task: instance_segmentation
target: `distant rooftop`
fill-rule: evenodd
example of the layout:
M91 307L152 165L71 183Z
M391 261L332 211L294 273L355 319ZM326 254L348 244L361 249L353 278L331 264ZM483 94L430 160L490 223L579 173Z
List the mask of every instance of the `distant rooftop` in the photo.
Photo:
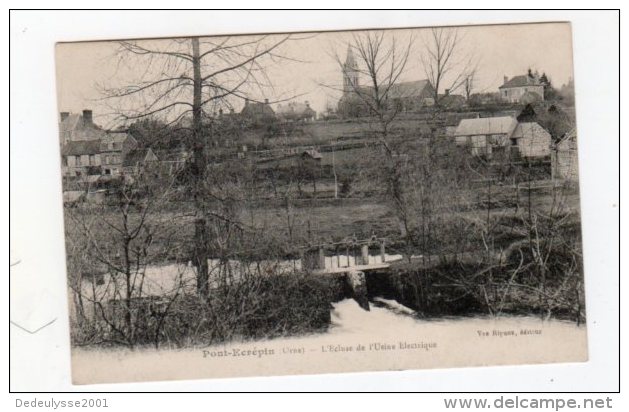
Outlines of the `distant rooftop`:
M543 85L537 77L528 75L519 75L521 76L516 76L506 81L503 85L499 87L500 89L504 88L508 88L530 86L541 86Z

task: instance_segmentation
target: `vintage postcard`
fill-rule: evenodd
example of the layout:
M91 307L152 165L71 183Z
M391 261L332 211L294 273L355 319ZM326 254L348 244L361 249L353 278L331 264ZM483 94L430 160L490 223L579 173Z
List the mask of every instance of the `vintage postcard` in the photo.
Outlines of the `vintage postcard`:
M56 52L60 151L63 190L73 381L77 384L245 376L259 376L587 361L588 357L583 273L571 25L562 22L352 31L114 40L57 44Z

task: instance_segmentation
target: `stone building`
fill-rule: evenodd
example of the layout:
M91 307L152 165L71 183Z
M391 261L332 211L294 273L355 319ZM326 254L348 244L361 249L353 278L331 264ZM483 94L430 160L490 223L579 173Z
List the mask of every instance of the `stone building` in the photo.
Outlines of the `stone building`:
M544 99L544 84L537 73L533 73L530 71L526 74L513 77L510 79L506 76L504 76L503 84L499 87L500 97L505 101L512 103L520 103L527 104L545 100Z
M375 89L371 86L364 86L360 84L360 70L351 47L348 47L346 59L342 67L343 85L342 96L339 101L337 112L343 118L367 116L373 114L370 108L375 106ZM434 89L428 80L420 80L394 83L386 90L380 90L384 95L379 97L384 99L385 105L389 110L406 111L416 111L424 107L434 105Z

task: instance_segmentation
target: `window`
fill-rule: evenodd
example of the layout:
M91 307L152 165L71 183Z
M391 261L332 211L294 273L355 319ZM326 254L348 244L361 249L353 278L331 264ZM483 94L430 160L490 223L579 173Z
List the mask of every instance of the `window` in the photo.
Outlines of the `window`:
M109 169L105 169L105 175L111 175L111 170Z
M94 166L96 162L95 159L95 155L91 154L93 155L89 155L89 164L90 166Z
M68 163L67 156L63 156L62 159L62 166L68 166Z
M75 166L81 166L81 157L82 156L79 155L75 156Z
M513 146L517 146L517 139L515 138L511 138L510 141L511 141L511 145Z

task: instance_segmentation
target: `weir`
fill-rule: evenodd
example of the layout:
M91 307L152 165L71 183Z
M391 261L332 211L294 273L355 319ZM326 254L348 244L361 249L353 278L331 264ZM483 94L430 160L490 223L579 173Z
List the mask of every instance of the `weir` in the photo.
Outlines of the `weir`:
M399 260L402 256L391 256L386 254L386 239L372 237L368 239L333 243L323 243L303 248L300 253L301 257L302 267L314 274L341 275L348 295L355 300L365 310L370 311L367 287L366 273L370 271L387 269L392 262ZM370 255L370 247L379 251L376 255Z
M373 237L365 240L353 240L348 242L324 243L300 248L300 254L303 268L317 274L339 274L360 271L362 272L374 270L380 270L388 268L392 262L402 259L396 255L387 255L386 250L386 239ZM372 249L377 247L378 253L374 255L370 253L370 247Z

